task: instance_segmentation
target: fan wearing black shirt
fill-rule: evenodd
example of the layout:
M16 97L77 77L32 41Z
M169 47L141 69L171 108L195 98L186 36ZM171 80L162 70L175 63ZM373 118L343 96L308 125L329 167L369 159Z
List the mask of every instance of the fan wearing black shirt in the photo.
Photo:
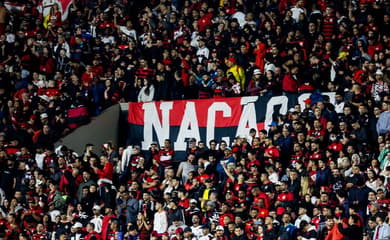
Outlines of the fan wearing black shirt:
M337 220L338 228L340 232L344 235L344 240L362 239L363 237L363 235L362 228L357 225L357 224L359 221L359 217L356 215L351 215L348 220L348 226L344 228L342 224L342 220Z

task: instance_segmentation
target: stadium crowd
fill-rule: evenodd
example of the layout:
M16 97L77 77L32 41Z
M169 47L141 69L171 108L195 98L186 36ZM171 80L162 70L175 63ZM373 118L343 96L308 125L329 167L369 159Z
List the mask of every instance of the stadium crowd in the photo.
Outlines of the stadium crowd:
M0 239L142 240L146 239L209 240L291 240L390 239L390 201L389 197L390 159L390 101L389 97L390 57L390 2L385 0L217 0L154 0L150 1L110 0L74 0L70 7L68 18L62 22L62 10L55 4L46 18L38 9L39 0L23 0L24 8L19 11L10 11L0 2ZM248 96L273 96L284 95L290 100L288 114L276 116L267 129L252 129L249 136L238 136L230 147L223 141L190 139L186 159L175 159L175 152L168 138L162 147L152 142L149 151L141 151L138 146L115 146L110 142L98 147L86 143L84 152L76 153L64 146L54 149L54 142L108 107L121 102L131 102ZM299 93L313 93L302 108L297 101ZM336 92L334 103L321 92Z

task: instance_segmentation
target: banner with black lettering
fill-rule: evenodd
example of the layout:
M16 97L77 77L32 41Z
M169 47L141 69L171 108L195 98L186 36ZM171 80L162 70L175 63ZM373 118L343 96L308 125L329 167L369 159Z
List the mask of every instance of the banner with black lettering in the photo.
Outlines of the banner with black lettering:
M225 140L229 145L235 137L240 135L249 136L249 132L252 127L258 130L269 128L267 127L278 114L286 114L289 106L287 96L267 97L250 96L252 97L224 98L169 101L134 103L129 103L128 116L129 130L128 143L140 145L143 150L148 150L153 140L162 146L165 140L170 138L176 153L176 159L183 159L190 138L194 138L198 141L203 140L207 145L210 140L214 139L218 141ZM298 101L304 109L304 100L310 97L310 93L299 95ZM334 93L325 93L333 101L334 97Z

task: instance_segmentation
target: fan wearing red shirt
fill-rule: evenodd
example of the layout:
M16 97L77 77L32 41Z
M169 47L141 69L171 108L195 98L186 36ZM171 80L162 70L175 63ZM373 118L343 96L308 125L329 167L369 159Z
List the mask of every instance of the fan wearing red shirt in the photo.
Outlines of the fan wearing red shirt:
M106 240L108 240L109 228L110 223L111 219L117 218L116 217L113 212L113 209L111 207L107 206L105 208L105 216L103 218L102 222L102 226L101 239Z
M87 65L86 67L86 71L82 74L81 79L81 80L83 84L83 86L90 86L95 75L93 71L92 72L92 68L91 65Z
M292 206L295 200L294 194L293 193L288 191L286 182L277 182L279 183L275 186L279 186L279 189L276 189L280 191L280 192L277 196L277 200L275 204L277 206L287 207L288 206Z
M31 238L33 240L37 240L46 239L48 237L46 231L44 229L43 223L42 225L41 223L36 226L36 232L35 230Z
M256 153L252 150L248 152L248 161L246 165L246 169L251 169L249 168L253 165L257 165L256 166L260 167L260 162L257 158L256 160Z
M157 166L158 166L163 169L166 168L171 168L174 154L174 150L171 147L171 143L170 139L165 139L164 143L164 147L160 150L158 156L157 154L155 159L157 162ZM159 173L161 173L160 171Z
M254 233L255 233L254 229L252 227L255 221L257 221L259 210L257 208L253 207L252 207L249 212L249 218L247 222L245 224L245 232L249 234Z
M246 198L246 190L244 189L240 189L238 192L238 197L233 208L232 209L234 213L239 215L241 216L245 216L250 205Z
M181 208L185 209L189 208L190 204L190 202L188 198L188 194L186 190L182 188L181 187L178 191L178 195L179 201L178 206L183 207Z
M231 209L230 209L228 204L224 202L221 207L221 212L219 218L219 225L223 226L227 226L227 224L234 220L234 216L231 212Z
M311 154L309 158L311 159L309 160L316 160L316 161L320 159L322 159L322 152L319 148L319 141L315 141L311 143Z
M323 127L320 121L320 119L315 119L313 122L313 129L309 129L307 134L311 137L309 138L320 139L322 141L325 135L326 130Z
M95 237L96 240L100 240L101 238L100 234L95 231L94 232L95 225L94 227L94 223L89 222L86 227L87 234L88 235L84 236L84 240L89 240L93 237Z
M103 169L100 169L95 166L92 166L95 172L98 176L99 177L98 184L101 185L104 183L112 184L113 174L113 163L109 162L108 157L104 155L100 157L101 166L102 165L104 166Z
M266 216L268 216L269 212L268 208L265 207L265 203L263 198L261 198L256 201L258 202L254 202L253 208L256 208L258 211L258 217L263 218L261 219L265 219Z
M270 200L267 194L264 193L260 191L259 187L254 187L251 191L253 197L253 201L254 203L258 203L259 201L259 199L263 199L265 208L269 209L270 207Z
M304 161L304 155L302 149L302 148L299 143L294 143L293 148L293 153L291 154L290 161L290 165L291 163L294 167L295 166L294 164L299 161Z
M198 176L196 178L198 179L199 183L203 184L204 183L206 179L210 179L211 177L211 176L205 173L205 168L203 164L200 164L198 167Z
M342 151L343 147L342 143L338 140L336 135L335 133L331 133L329 137L330 143L327 148L330 149L334 150L332 151L338 152Z
M271 139L270 138L266 138L265 141L265 145L267 146L264 153L264 157L269 159L268 160L269 161L273 163L277 161L279 159L280 153L279 149L275 146L273 144ZM267 163L267 159L266 162Z

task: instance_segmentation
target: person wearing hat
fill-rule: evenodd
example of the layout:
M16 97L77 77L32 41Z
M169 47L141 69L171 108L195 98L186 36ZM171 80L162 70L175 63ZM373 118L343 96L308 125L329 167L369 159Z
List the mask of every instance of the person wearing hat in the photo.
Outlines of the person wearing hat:
M238 66L235 58L231 57L230 57L225 60L225 63L228 68L226 74L229 78L229 76L234 77L234 78L240 85L242 91L245 91L246 87L246 80L245 73L244 69L240 66Z
M80 222L76 222L71 228L71 233L70 238L72 239L79 240L83 239L86 234L82 231L83 226Z
M92 209L93 215L91 220L90 221L91 225L92 223L94 228L93 230L99 234L100 234L102 230L102 226L103 216L101 214L101 207L98 205L94 205Z
M199 36L198 41L198 48L196 53L197 59L198 57L198 62L201 63L205 60L209 59L209 56L210 52L205 43L205 39L201 36Z
M224 156L223 157L217 165L216 169L218 173L218 182L220 183L224 183L228 176L227 175L224 169L230 163L234 163L235 161L235 159L232 153L232 149L229 147L225 147L223 151Z
M270 90L268 85L268 81L265 81L264 77L263 79L263 75L260 69L254 69L253 72L252 79L249 81L248 86L246 91L248 95L255 96L264 96Z
M383 73L379 68L375 73L375 81L372 86L371 89L371 94L375 101L378 102L380 101L383 94L389 93L389 88L388 83L384 81L383 74Z

